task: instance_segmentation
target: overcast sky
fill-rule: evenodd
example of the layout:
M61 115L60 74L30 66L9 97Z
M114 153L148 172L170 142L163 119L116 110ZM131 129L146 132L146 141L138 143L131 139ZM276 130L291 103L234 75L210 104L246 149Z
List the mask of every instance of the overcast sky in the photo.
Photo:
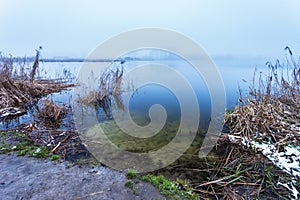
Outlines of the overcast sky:
M40 45L44 48L42 53L43 57L67 56L72 57L86 57L95 47L111 37L120 33L134 29L146 27L155 27L171 29L190 37L199 43L210 55L253 56L258 56L275 58L284 54L283 48L288 44L298 56L300 52L300 0L263 0L253 0L249 1L233 0L224 1L216 0L150 0L146 1L140 0L79 1L59 1L53 0L49 1L27 0L20 1L14 0L0 0L0 51L20 56L30 56L34 54L34 50Z

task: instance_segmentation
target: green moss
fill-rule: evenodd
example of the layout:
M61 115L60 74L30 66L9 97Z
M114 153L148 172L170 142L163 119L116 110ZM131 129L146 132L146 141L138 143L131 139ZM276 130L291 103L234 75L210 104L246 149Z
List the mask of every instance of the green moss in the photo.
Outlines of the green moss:
M4 142L2 142L2 144L0 146L0 153L7 153L12 151L11 147L12 149L11 145Z
M30 146L29 142L25 141L26 142L21 142L14 146L13 147L12 149L16 151L22 150L26 148L29 148Z
M173 199L199 199L199 198L198 194L194 193L193 190L188 181L178 179L175 181L170 181L168 180L163 176L146 175L141 178L144 181L152 183L155 187L159 189L160 192L168 198Z
M33 151L32 151L27 154L31 157L40 158L44 158L49 157L49 153L48 150L44 147L34 147Z
M133 179L137 177L137 171L133 169L128 169L127 174L127 178L129 179Z
M133 190L134 183L132 182L134 181L128 180L125 184L125 186L132 190Z
M25 133L19 132L9 131L5 131L7 132L0 132L0 143L1 141L0 148L0 153L5 153L16 152L18 156L23 156L28 155L29 157L42 158L48 158L48 156L50 160L56 160L60 158L60 156L58 155L54 155L50 153L49 149L43 146L39 146L33 145L29 138ZM15 141L13 144L9 144L5 141Z
M60 156L59 155L52 155L50 158L51 162L52 161L60 159Z
M28 154L28 153L31 149L31 147L25 147L24 149L20 149L17 153L18 156L23 156L27 154Z

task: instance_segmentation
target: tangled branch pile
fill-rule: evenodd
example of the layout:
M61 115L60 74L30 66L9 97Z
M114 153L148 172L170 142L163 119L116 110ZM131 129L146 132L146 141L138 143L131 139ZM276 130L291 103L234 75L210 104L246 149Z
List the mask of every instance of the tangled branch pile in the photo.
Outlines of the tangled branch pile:
M240 98L240 105L235 108L233 112L225 116L225 124L231 128L232 133L244 137L250 138L256 141L271 142L276 145L282 145L289 143L299 145L300 137L300 58L298 63L296 63L292 53L288 47L285 49L289 51L290 59L287 59L287 65L283 66L277 61L275 65L268 63L269 74L264 81L261 73L259 76L257 89L254 85L250 88L250 93L246 100ZM281 68L281 73L278 72Z

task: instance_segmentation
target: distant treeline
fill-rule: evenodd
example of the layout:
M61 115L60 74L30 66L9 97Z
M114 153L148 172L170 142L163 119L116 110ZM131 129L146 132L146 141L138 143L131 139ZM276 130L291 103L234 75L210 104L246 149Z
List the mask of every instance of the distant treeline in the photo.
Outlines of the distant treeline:
M130 61L134 61L143 60L143 59L128 57L123 57L125 58L115 59L116 60L108 59L93 59L75 58L42 58L38 60L41 62L119 62ZM15 62L34 62L35 58L36 57L11 57L11 59Z

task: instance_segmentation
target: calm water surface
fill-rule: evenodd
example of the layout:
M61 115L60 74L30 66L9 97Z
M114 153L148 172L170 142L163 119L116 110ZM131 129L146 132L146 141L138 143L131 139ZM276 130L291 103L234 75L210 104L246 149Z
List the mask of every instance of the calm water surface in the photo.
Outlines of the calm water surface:
M83 122L77 125L82 130L87 130L96 123L100 123L110 140L120 148L133 152L146 152L158 149L169 143L176 135L180 122L181 111L180 104L176 94L166 86L155 83L150 83L138 88L131 87L137 79L144 79L148 73L124 81L119 99L122 101L128 92L132 94L130 99L128 108L131 116L135 123L141 126L145 126L150 123L149 111L153 105L161 105L165 110L167 117L166 122L162 129L154 136L150 138L138 138L128 135L116 125L116 123L108 117L101 107L85 106L73 106L73 111L76 117L80 116L91 123ZM186 78L194 91L197 98L198 107L200 108L200 113L199 128L197 132L197 136L187 152L188 156L180 158L178 162L188 163L194 167L195 163L200 164L197 155L197 151L201 145L210 121L211 107L211 102L208 89L204 80L189 63L183 60L171 59L172 60L138 61L127 61L123 63L124 71L124 75L131 70L138 66L153 64L165 65L174 70ZM40 76L54 79L64 77L67 82L83 81L74 79L80 73L84 73L84 84L79 85L79 89L69 90L49 95L54 101L60 104L71 105L78 96L85 96L88 92L98 88L101 71L98 71L99 66L107 66L111 63L97 62L90 63L83 71L81 68L83 63L77 62L45 62L40 65ZM253 74L256 67L265 74L267 73L267 68L262 61L254 61L250 62L241 60L236 61L232 60L214 60L223 80L226 94L227 108L230 109L237 105L237 100L239 96L238 87L241 87L243 93L247 93L249 85L252 84ZM11 121L0 121L0 129L12 128L19 124L28 123L34 120L39 103L29 108L27 114ZM172 78L172 74L164 73L159 73L156 75L172 80L173 84L180 86L180 81ZM87 120L89 116L95 115L96 112L97 121ZM120 62L116 62L112 64L116 67L121 66ZM186 94L186 90L179 90L182 96ZM190 104L187 109L194 109L195 105ZM72 120L72 115L68 115L66 120ZM190 97L186 95L187 103ZM115 103L114 97L111 104ZM153 70L150 67L146 70ZM191 160L196 162L191 163Z

